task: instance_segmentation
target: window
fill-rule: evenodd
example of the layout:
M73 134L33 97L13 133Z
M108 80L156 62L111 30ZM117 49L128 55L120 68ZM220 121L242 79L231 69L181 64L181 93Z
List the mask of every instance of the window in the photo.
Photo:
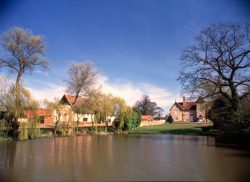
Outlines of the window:
M67 114L67 113L65 113L64 115L66 118Z
M38 121L42 124L44 124L45 117L43 116L39 116Z
M87 122L88 120L89 119L85 117L84 116L83 121Z

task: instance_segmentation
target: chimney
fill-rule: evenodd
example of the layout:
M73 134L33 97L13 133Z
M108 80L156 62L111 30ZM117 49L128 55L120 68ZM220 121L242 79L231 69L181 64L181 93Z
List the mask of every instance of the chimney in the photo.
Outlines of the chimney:
M186 98L187 97L183 96L183 107L185 107L186 103Z

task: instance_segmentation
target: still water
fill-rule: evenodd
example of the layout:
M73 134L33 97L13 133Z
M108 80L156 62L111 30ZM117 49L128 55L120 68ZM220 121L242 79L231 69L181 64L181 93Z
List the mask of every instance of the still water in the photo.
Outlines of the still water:
M240 181L249 179L250 165L250 155L248 151L239 150L234 147L228 147L217 145L214 138L210 137L171 135L121 135L95 136L85 135L87 136L52 138L44 138L26 141L0 141L0 181L80 181L87 180L108 181L113 180L117 181L126 180L139 180L143 181L147 180L200 180L220 180Z

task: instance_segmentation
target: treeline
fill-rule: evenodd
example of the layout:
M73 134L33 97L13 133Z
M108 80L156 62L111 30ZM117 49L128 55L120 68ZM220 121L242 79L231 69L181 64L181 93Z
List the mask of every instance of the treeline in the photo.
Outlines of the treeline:
M35 110L41 107L40 106L39 102L32 98L31 94L22 84L24 74L31 73L36 69L48 70L49 66L49 61L45 58L46 46L43 37L39 35L35 35L29 30L18 27L14 27L0 36L0 68L11 73L14 76L8 79L5 77L0 77L0 117L2 128L4 128L5 133L1 130L0 135L7 135L17 139L32 138L42 132L36 127L39 122L39 118L36 117ZM67 88L66 92L74 96L72 107L73 112L78 114L93 113L93 124L102 122L106 123L105 131L107 132L109 116L115 116L115 119L113 127L118 132L139 127L142 114L149 114L160 117L163 111L155 102L152 102L148 96L144 96L141 100L137 102L133 108L127 105L123 99L112 95L102 93L97 81L99 70L97 70L91 62L85 62L81 63L72 63L68 71L67 78L65 82ZM61 106L58 99L52 102L45 100L43 104L49 109L59 111ZM34 110L34 116L25 124L22 123L20 128L20 119L25 117L23 112L26 110ZM60 117L53 117L56 121L55 125L54 134L56 135L58 130L65 127L60 124ZM79 134L79 119L77 119L74 133ZM84 98L84 104L77 104L79 99ZM96 127L94 131L99 131Z
M45 70L49 68L49 63L45 56L46 45L45 44L42 36L37 35L33 35L31 31L18 27L14 27L1 35L0 40L1 51L0 58L0 68L12 73L17 77L13 82L12 79L1 78L0 107L1 105L1 125L8 131L7 133L15 139L20 138L20 124L19 119L24 117L24 111L28 109L35 110L39 107L39 103L32 98L30 92L24 88L21 82L25 73L31 73L39 67ZM103 94L97 86L97 77L99 72L92 63L86 62L84 63L72 63L69 69L66 82L67 86L67 92L75 96L75 99L72 108L74 112L79 114L84 113L94 113L94 120L96 123L103 122L108 122L107 120L108 116L115 116L114 128L120 131L127 129L131 129L140 125L140 112L128 106L123 99L111 95ZM54 102L45 101L46 108L55 109L59 109L58 101ZM81 97L85 97L85 103L82 105L77 105L77 100ZM30 122L28 128L33 128L29 126L37 122L37 118L34 117L34 120ZM79 120L77 120L76 133L78 133L78 128ZM32 135L33 131L29 131L27 135Z

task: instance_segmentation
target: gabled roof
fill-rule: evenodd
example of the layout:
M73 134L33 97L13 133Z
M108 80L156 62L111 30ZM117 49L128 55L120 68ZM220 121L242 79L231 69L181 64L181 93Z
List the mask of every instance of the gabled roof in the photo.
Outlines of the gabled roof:
M170 111L175 104L179 109L183 111L192 110L196 110L196 102L185 102L185 104L182 103L184 102L175 102L171 108L170 107Z
M59 103L63 104L67 103L68 104L72 107L75 107L80 106L84 104L85 100L84 98L79 96L74 104L75 98L75 96L69 95L64 94L62 98L59 102Z

